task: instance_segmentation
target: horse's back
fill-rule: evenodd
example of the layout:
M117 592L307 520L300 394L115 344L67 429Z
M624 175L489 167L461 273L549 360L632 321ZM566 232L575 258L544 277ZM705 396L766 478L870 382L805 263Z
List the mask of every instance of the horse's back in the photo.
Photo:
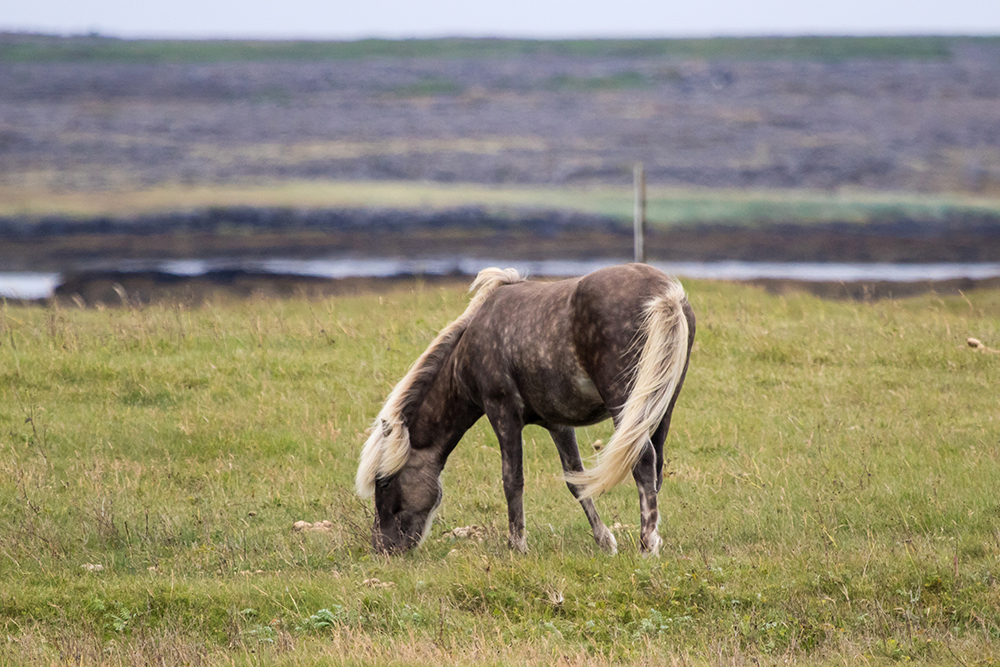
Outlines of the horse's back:
M580 379L587 380L586 374L579 365L571 343L572 320L570 311L572 295L577 279L553 282L528 281L499 287L470 322L461 342L457 360L460 375L472 398L483 405L511 401L519 406L526 421L543 423L592 422L601 416L599 396L592 390L590 399L580 402Z
M582 424L604 419L609 398L617 395L616 388L627 384L635 355L633 343L642 320L645 304L655 295L663 293L671 281L661 272L646 265L633 264L606 268L580 278L554 282L525 282L499 287L472 320L463 338L461 354L464 380L478 399L484 402L515 399L524 406L525 418L543 423Z

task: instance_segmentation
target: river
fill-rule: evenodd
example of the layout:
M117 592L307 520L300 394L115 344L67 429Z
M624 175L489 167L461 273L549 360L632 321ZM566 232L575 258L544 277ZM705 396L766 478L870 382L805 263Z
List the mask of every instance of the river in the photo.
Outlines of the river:
M404 274L441 275L455 273L473 276L483 268L491 266L512 266L529 275L544 276L564 276L581 275L603 267L621 263L620 259L608 258L511 261L469 257L447 257L412 259L365 257L344 257L306 260L291 259L239 260L224 259L204 260L129 261L112 264L103 263L83 268L95 270L153 271L192 276L223 269L241 269L245 271L335 278L354 277L383 277ZM718 261L714 262L650 262L654 266L672 275L697 279L746 280L766 278L830 282L876 281L915 282L968 278L979 279L1000 276L1000 263L945 263L923 264L861 263L822 263ZM0 272L0 297L30 299L50 298L61 279L61 274L49 272Z

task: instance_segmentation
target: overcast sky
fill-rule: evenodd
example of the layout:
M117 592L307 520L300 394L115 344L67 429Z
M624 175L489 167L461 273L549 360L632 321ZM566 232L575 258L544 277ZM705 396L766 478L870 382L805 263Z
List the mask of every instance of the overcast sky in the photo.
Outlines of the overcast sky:
M731 35L874 34L1000 34L1000 0L683 0L557 0L253 0L168 0L160 3L137 0L0 0L0 30L72 34L92 32L121 37L186 37L352 39L367 37L404 38L408 37L479 36L551 38L582 37L658 37Z

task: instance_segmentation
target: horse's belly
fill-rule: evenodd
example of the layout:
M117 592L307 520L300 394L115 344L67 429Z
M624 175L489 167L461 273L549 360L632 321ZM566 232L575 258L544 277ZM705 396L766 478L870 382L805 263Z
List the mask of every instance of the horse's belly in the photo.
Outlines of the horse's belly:
M581 371L559 382L549 382L536 385L527 398L526 405L545 423L576 426L590 424L606 419L609 415L607 408L599 392L588 376Z

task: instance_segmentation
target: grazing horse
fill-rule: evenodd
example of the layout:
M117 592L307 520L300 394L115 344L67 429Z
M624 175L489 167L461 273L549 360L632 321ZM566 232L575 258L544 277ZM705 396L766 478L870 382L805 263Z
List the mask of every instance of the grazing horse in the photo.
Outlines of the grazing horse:
M602 269L580 278L551 282L525 281L515 270L483 269L471 286L474 296L463 315L442 330L389 395L364 446L356 479L357 492L365 498L374 495L376 514L373 529L373 547L380 552L397 553L419 545L427 535L443 494L439 478L447 458L464 434L485 413L496 434L501 452L503 485L508 508L510 546L522 552L527 551L523 505L522 428L536 423L549 431L558 449L569 490L580 502L592 528L595 540L608 554L617 552L616 540L598 515L592 498L618 484L631 472L638 486L641 514L640 551L656 555L660 546L656 497L662 483L663 449L676 399L683 384L695 331L694 316L680 283L645 264L631 264ZM593 468L584 470L573 427L596 423L611 415L616 430Z

